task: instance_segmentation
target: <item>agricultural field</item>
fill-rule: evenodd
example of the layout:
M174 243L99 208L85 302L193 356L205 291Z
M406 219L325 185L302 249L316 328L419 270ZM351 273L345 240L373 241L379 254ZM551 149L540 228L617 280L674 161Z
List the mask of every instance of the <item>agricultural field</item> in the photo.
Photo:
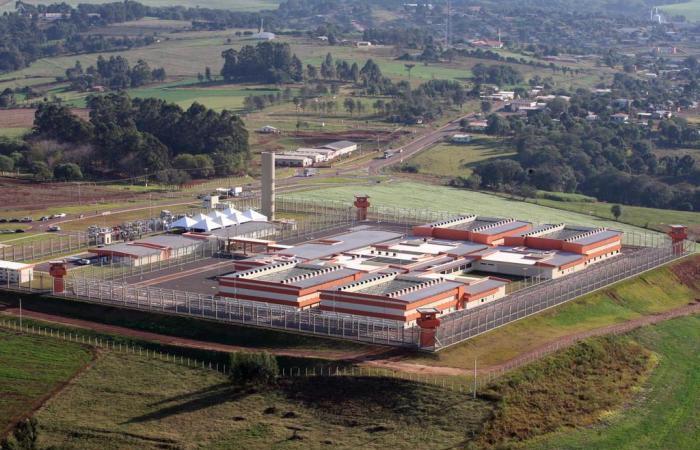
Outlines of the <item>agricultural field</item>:
M665 5L659 5L660 10L665 13L671 15L683 15L689 21L700 21L700 0L691 0L684 2Z
M486 369L496 367L522 354L533 351L549 343L570 335L617 324L647 316L654 315L685 306L700 295L700 285L693 277L700 267L700 256L692 256L669 266L653 270L636 278L622 282L554 308L494 330L444 350L435 355L413 357L407 360L424 364L471 369L476 359L480 368Z
M10 330L0 329L0 401L0 437L4 434L10 424L26 413L39 406L46 398L59 389L92 359L91 350L78 344L68 343L44 337L22 335Z
M420 174L452 178L459 176L467 177L472 173L472 169L477 163L489 160L514 156L514 152L506 148L501 139L485 136L472 136L472 140L467 144L441 143L430 149L421 152L405 162L417 165Z
M567 223L607 227L628 232L641 232L640 228L627 224L576 212L523 202L519 200L463 189L401 181L390 181L362 187L360 191L369 195L374 206L394 206L406 208L427 208L431 210L452 212L456 214L471 213L488 216L521 218L536 223ZM351 202L358 190L357 186L343 186L325 187L321 189L288 194L292 197Z

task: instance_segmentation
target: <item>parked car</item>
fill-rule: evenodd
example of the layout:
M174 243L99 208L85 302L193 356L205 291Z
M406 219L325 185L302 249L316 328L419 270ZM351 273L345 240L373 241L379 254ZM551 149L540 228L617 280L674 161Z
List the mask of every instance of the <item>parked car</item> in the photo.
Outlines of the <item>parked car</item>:
M86 258L82 258L75 262L79 265L89 265L91 264L91 260Z
M8 221L8 220L4 218L0 218L0 223L7 223Z
M15 233L23 233L26 231L23 229L17 229L16 228Z
M43 216L38 220L43 221L48 221L49 219L49 217L47 216Z
M29 223L33 222L33 219L30 217L25 217L21 219L18 221L21 223Z
M52 232L57 232L61 231L61 227L57 225L53 225L48 227L47 231Z
M7 221L11 223L17 223L21 221L17 218L12 218Z

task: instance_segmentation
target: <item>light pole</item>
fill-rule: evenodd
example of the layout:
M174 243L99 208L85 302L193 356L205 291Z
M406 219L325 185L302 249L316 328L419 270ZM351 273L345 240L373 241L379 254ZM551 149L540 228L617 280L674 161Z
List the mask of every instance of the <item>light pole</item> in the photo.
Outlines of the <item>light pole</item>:
M22 300L20 296L19 298L19 317L20 331L22 328Z

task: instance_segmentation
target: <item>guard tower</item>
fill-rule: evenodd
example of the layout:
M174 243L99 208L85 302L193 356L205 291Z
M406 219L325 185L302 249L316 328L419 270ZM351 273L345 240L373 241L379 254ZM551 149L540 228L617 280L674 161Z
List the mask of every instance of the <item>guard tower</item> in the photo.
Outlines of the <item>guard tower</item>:
M53 294L59 294L65 292L65 283L64 278L67 274L67 267L65 261L53 261L49 263L50 265L49 273L53 278Z
M367 211L370 206L369 199L370 197L367 195L355 195L355 200L354 205L357 209L356 213L356 217L357 221L367 221Z
M437 317L440 311L436 308L418 308L417 311L421 316L417 320L417 324L420 329L420 348L433 349L436 343L436 331L441 322Z
M683 225L670 225L670 228L667 234L671 238L673 250L674 254L679 255L684 252L684 241L688 238L687 227Z

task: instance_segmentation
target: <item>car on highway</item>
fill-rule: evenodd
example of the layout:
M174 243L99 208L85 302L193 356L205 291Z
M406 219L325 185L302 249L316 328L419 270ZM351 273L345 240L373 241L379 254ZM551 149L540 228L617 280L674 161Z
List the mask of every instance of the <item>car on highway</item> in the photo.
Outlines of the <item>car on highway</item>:
M53 226L49 226L47 229L48 232L57 232L61 231L61 227L57 225L51 225Z
M61 218L65 218L67 216L66 213L58 213L50 216L51 219Z

